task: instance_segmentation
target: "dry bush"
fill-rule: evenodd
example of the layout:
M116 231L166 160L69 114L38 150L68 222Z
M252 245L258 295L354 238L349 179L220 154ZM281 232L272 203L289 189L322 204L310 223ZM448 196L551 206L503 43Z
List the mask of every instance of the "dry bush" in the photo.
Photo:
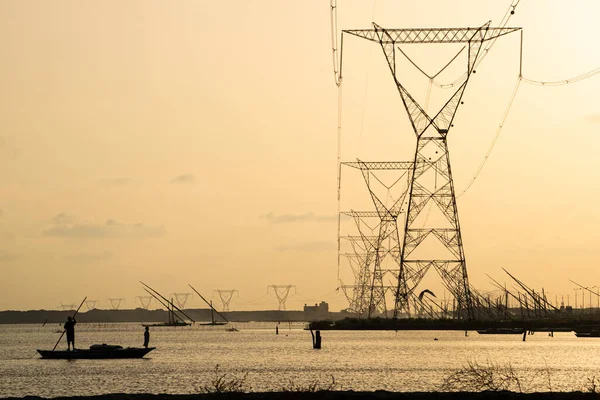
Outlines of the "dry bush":
M337 390L338 385L335 380L335 376L331 375L331 382L327 383L322 383L318 381L315 381L306 385L299 385L292 381L289 382L288 386L285 386L280 389L281 392L299 392L312 393L322 391L330 391Z
M600 392L600 379L595 376L591 376L593 377L588 377L587 380L586 384L582 387L581 391L596 394Z
M246 380L248 375L247 371L242 377L231 376L219 370L219 365L217 364L214 369L214 375L208 384L202 386L200 390L203 393L244 393L248 392L246 385Z
M441 391L468 392L495 391L511 391L521 393L524 391L522 380L516 373L514 369L510 363L502 365L496 364L489 360L485 363L481 364L477 361L468 361L466 365L446 378L442 384Z

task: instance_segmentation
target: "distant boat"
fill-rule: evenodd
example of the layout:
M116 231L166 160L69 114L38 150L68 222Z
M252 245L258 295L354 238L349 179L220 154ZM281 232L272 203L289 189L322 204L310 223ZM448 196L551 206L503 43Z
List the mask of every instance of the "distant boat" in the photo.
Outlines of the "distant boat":
M192 324L184 321L184 317L187 317L190 321L195 322L192 318L187 315L183 310L174 305L173 299L169 300L163 296L155 290L149 286L141 282L144 286L144 290L154 297L158 302L165 306L168 312L168 321L166 322L149 324L142 324L143 326L150 327L169 327L188 326Z
M574 329L576 337L588 338L591 337L600 337L600 326L581 326Z
M151 351L155 349L155 347L142 348L136 348L130 347L124 348L118 345L96 344L87 349L67 351L37 350L43 359L122 359L141 358Z
M211 326L227 325L229 322L226 317L225 317L213 307L212 301L208 302L194 287L188 284L197 295L210 307L211 315L211 322L205 323L200 323L197 325ZM224 321L216 321L215 318L215 313L219 315L223 320Z
M228 323L229 322L219 321L213 321L209 322L203 323L198 323L198 325L207 326L218 326L227 325Z
M149 324L143 324L143 326L148 327L174 327L185 326L189 326L192 324L187 322L181 321L171 321L173 322L168 322Z
M148 324L143 324L143 326L150 327L169 327L190 326L191 323L186 322L178 318L172 306L172 302L167 304L168 316L168 320L167 322Z
M488 329L477 330L478 335L479 334L522 334L526 331L525 330L524 328L486 328Z

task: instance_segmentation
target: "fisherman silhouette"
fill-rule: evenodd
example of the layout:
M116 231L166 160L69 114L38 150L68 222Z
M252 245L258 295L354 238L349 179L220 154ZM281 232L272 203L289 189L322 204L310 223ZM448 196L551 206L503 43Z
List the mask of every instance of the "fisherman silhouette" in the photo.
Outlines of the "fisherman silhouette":
M76 323L76 322L75 318L68 317L67 321L64 325L64 330L65 328L67 338L68 350L69 352L71 349L71 343L73 347L73 350L75 350L75 334L74 327Z
M150 337L149 328L148 326L145 327L144 338L144 347L147 348L148 348L149 341Z

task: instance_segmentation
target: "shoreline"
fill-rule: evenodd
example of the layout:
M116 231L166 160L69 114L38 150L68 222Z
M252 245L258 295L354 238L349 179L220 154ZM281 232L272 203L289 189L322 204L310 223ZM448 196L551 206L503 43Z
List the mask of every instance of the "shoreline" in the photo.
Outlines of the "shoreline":
M0 397L3 400L45 400L49 399L58 400L184 400L224 399L233 400L243 399L258 400L303 399L307 398L321 400L351 399L358 400L366 399L389 400L418 400L441 399L449 400L462 399L468 400L497 399L545 399L560 400L597 398L598 393L576 392L547 392L521 393L506 391L464 392L402 392L376 391L370 392L348 391L330 391L324 390L311 392L301 391L235 393L237 392L190 394L146 394L142 393L128 394L122 393L87 396L58 397L48 398L36 396L12 397Z

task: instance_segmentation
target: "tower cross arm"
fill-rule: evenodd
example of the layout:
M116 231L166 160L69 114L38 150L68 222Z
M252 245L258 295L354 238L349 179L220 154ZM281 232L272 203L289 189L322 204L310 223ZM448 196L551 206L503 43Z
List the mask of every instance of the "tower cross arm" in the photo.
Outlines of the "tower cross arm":
M375 29L345 30L343 32L369 40L374 42L386 44L436 43L468 43L475 38L477 34L482 28L431 28L409 29L384 29L375 24ZM517 27L489 27L486 34L482 41L486 41L521 30L523 28ZM384 31L387 35L382 35L381 40L377 33ZM479 36L477 40L482 40Z
M409 170L413 168L414 162L410 161L390 161L370 162L360 161L353 162L342 162L341 164L348 167L364 170Z

